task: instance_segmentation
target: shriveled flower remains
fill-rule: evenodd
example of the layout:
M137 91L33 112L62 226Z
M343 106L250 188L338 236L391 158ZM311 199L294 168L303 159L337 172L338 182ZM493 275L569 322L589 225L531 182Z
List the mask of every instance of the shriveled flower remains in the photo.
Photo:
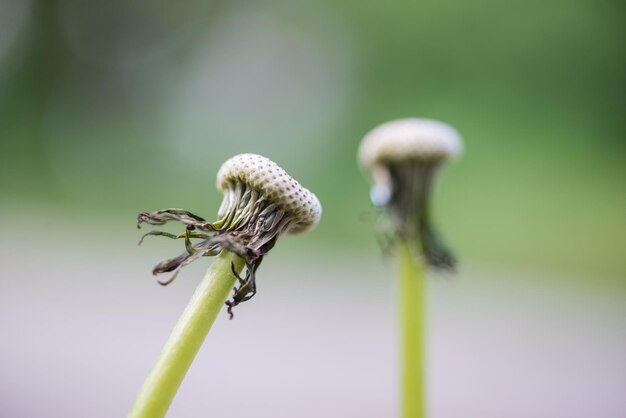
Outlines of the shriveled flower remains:
M379 228L381 232L381 243L385 249L392 247L397 239L402 239L415 244L421 251L427 264L433 267L445 270L454 270L456 263L456 259L450 250L443 243L433 226L430 214L429 199L438 162L428 162L405 160L386 164L378 169L386 171L386 183L373 186L381 193L385 195L382 201L373 196L374 203L386 210L379 214ZM391 227L386 226L384 219L388 217L391 222Z
M158 263L153 270L153 274L170 273L168 277L159 281L163 286L171 283L176 277L182 267L203 256L214 256L225 250L232 252L245 260L245 273L244 278L237 274L233 263L232 270L239 283L233 290L233 297L226 302L231 320L233 316L232 309L239 304L248 300L254 296L257 290L255 276L256 272L264 257L273 247L278 237L290 228L293 218L259 191L240 181L233 180L224 188L224 197L218 213L218 221L208 223L204 218L182 209L165 209L152 212L141 212L137 218L137 227L140 228L142 223L153 225L163 225L171 221L177 221L186 226L184 232L178 235L156 230L151 231L141 236L140 245L146 236L163 236L173 239L184 239L185 251L178 256Z

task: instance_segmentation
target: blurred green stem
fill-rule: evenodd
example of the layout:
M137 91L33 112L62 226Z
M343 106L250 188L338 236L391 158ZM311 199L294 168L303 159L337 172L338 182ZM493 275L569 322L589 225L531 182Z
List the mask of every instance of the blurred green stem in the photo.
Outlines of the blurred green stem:
M232 253L223 250L211 264L205 276L192 297L166 343L138 395L128 417L133 418L159 418L164 417L184 377L234 285L236 280L231 269L231 263L235 264L235 270L240 273L244 265L244 260Z
M401 313L402 346L402 418L425 418L426 414L425 393L425 370L424 366L425 342L425 268L416 258L412 247L405 241L401 241L397 247L400 273L399 284Z

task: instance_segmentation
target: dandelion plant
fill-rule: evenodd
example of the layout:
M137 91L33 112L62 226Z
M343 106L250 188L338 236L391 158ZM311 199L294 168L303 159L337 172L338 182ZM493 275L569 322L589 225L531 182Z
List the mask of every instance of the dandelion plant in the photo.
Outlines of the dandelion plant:
M223 200L217 214L217 221L211 222L184 209L166 209L153 212L143 212L138 215L138 228L144 223L159 226L171 221L180 222L184 227L183 233L175 234L154 230L142 236L159 236L183 240L185 249L180 255L157 264L153 270L154 275L168 273L167 277L158 282L165 286L175 279L182 267L204 256L216 257L191 299L166 343L138 395L128 417L135 418L155 418L164 417L186 373L223 305L225 305L232 320L234 307L252 298L257 293L256 272L263 258L274 246L279 236L307 232L316 226L321 216L321 206L316 196L302 186L271 160L255 154L240 154L226 161L217 174L217 187L223 194ZM231 288L234 292L229 300Z
M379 126L368 133L360 144L359 159L362 166L371 173L373 184L370 196L374 205L383 209L391 224L391 231L386 231L386 235L391 237L388 243L396 250L399 267L399 283L402 344L402 396L401 409L403 418L422 418L426 417L425 356L425 271L427 266L453 271L456 263L454 256L443 244L433 227L430 215L429 200L434 178L443 161L459 152L462 145L460 137L454 129L441 122L423 119L403 119L389 122Z

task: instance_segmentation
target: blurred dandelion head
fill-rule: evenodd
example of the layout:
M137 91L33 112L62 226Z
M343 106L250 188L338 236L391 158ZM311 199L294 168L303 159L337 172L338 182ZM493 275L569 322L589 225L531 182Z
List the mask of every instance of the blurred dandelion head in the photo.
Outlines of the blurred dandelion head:
M395 236L411 243L421 250L429 265L445 269L453 269L456 262L454 257L439 240L431 224L429 213L429 199L435 175L442 162L451 157L459 154L462 148L461 138L457 132L447 124L433 120L412 118L392 121L376 127L366 135L361 143L358 154L360 164L371 173L373 184L370 195L374 205L385 208L391 219Z

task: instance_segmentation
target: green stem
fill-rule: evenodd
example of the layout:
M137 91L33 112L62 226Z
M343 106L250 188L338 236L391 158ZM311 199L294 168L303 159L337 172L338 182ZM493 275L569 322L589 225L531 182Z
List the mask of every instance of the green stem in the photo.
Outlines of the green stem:
M202 280L173 330L138 395L128 417L133 418L159 418L164 417L185 375L228 296L236 280L231 269L231 263L235 264L235 270L239 273L243 269L244 261L233 253L222 251L213 262Z
M426 414L425 391L425 369L424 365L425 349L425 273L423 265L416 259L414 250L407 242L403 241L397 247L400 270L400 284L399 288L400 294L402 341L402 418L424 418Z

